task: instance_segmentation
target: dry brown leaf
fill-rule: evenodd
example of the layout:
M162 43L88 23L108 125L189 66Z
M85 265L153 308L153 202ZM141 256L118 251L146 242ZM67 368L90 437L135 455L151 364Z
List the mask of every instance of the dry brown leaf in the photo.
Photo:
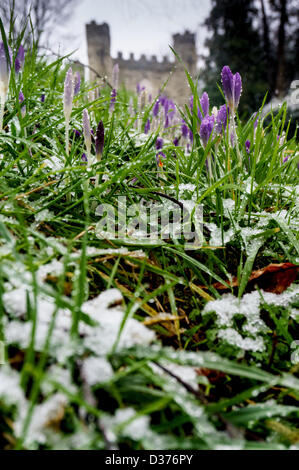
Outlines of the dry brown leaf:
M291 263L283 263L279 264L271 264L266 267L259 270L253 271L248 281L246 292L254 289L255 285L267 292L278 294L280 294L286 290L296 279L299 267ZM217 290L228 290L228 287L218 282L212 285ZM239 283L237 277L233 277L232 282L226 281L231 287L238 287ZM207 286L200 286L201 289L207 289Z

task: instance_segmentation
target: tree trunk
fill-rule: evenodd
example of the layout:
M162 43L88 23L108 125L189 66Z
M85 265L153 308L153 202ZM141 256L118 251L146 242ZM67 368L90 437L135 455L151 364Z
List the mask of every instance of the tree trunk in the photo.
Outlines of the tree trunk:
M275 91L276 95L280 97L285 94L285 52L286 30L286 25L288 20L287 11L287 0L280 0L280 22L278 34L277 63L276 88Z
M267 78L270 90L271 95L273 94L273 90L274 88L275 82L273 78L273 63L270 44L270 37L268 20L265 8L264 0L259 0L261 1L261 5L263 25L263 38L265 57L266 61L267 73Z

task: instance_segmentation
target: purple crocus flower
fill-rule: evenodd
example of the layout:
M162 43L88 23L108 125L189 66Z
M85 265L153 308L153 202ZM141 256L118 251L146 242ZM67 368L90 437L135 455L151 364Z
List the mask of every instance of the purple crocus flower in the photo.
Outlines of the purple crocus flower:
M167 97L163 95L161 96L160 96L159 100L161 104L164 108L165 105L165 101L167 100Z
M177 147L179 146L179 139L177 136L173 141L173 145Z
M182 127L181 125L182 136L185 138L187 138L189 133L189 129L185 121L183 119L182 121Z
M165 128L166 129L170 127L170 125L169 116L167 115L165 119L164 129Z
M192 112L193 112L194 102L194 97L192 94L189 100L189 107L191 111Z
M74 82L72 68L70 67L66 75L64 86L64 113L66 121L69 122L70 117L72 110L73 103L74 89Z
M200 136L202 143L203 146L206 147L212 134L214 126L215 118L214 116L208 116L203 119L200 129Z
M251 142L250 140L246 140L245 145L245 149L248 155L250 152Z
M111 93L110 108L111 109L113 110L116 102L117 92L115 88L114 88Z
M81 136L81 132L79 130L75 129L73 129L73 131L75 135L75 137L79 137L78 138Z
M188 133L190 142L192 143L193 141L193 137L194 139L193 134L193 133L191 129L188 129Z
M222 132L226 129L228 117L229 117L229 109L227 105L222 105L219 110L216 119L216 131L218 134L222 134Z
M163 138L159 137L157 137L156 144L155 143L156 147L156 150L161 150L163 148L164 142Z
M19 97L19 103L22 104L25 100L24 94L20 90ZM26 105L22 105L24 106L21 106L21 112L22 118L24 118L26 114Z
M147 119L146 124L145 122L144 133L147 134L148 134L150 130L151 122L150 124L150 119Z
M85 153L83 153L81 159L84 165L85 164L88 162L88 159Z
M283 159L283 163L285 163L289 160L290 156L289 154L288 156L287 156Z
M74 82L74 94L75 96L79 93L81 85L81 76L78 70L75 75Z
M43 104L45 101L45 94L42 94L40 99Z
M209 97L207 93L205 92L204 92L200 100L200 104L203 113L203 117L201 112L199 109L198 114L198 115L201 121L202 120L204 115L204 117L205 117L209 115Z
M240 98L242 91L242 81L241 77L239 73L233 74L229 66L225 66L222 70L222 81L224 93L226 97L229 107L233 113L237 108L239 104Z
M15 70L16 74L18 74L22 68L24 64L25 57L25 53L24 49L22 45L20 45L20 46L17 53L15 61Z
M23 93L21 92L23 91L20 91L19 96L19 103L20 103L24 102L25 98Z
M163 106L164 108L165 115L167 115L167 114L169 110L170 103L168 99L166 98L165 98Z
M175 103L171 100L169 100L169 113L170 119L173 119L176 113L176 108Z
M153 108L153 116L156 118L157 117L159 113L160 103L159 99L158 99L155 104Z
M91 131L89 114L86 108L83 111L83 131L84 139L86 147L89 156L91 149Z
M104 134L105 136L104 126L102 121L100 121L97 128L95 144L96 148L96 152L97 160L100 161L103 152L104 144Z

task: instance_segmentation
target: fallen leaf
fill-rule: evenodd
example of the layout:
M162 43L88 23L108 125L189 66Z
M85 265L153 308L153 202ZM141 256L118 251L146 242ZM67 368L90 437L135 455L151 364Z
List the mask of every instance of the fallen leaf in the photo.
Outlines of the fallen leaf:
M266 267L259 270L253 271L248 281L246 291L252 291L256 285L265 291L277 294L280 294L286 290L296 279L299 267L291 263L283 263L279 264L271 264ZM228 287L219 282L212 285L217 290L228 290ZM238 287L239 283L237 277L233 277L232 281L225 281L232 287ZM207 289L207 286L200 286L201 289Z

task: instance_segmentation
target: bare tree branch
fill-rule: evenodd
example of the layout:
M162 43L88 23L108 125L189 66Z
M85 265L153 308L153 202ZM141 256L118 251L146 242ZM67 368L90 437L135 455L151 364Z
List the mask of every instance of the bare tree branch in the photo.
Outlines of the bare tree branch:
M9 29L10 25L11 11L13 11L14 22L13 35L15 39L22 31L26 27L25 37L24 35L25 42L32 43L31 30L31 26L30 22L32 22L34 38L38 45L43 42L49 35L53 33L55 26L63 24L70 19L76 5L78 4L79 0L1 0L0 5L0 15L5 27Z

